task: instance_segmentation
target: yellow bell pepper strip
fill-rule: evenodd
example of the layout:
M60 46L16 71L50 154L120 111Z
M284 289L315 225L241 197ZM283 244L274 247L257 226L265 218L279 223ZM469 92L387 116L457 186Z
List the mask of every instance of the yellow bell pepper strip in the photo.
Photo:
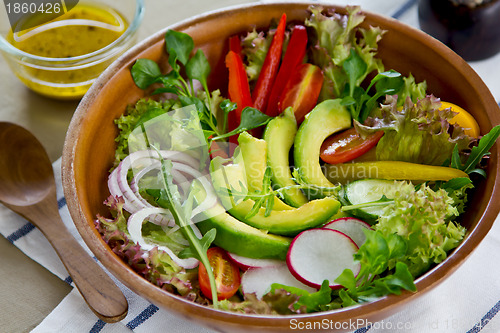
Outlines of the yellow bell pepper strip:
M441 105L440 110L450 108L453 112L457 113L450 121L450 123L459 125L460 127L464 128L464 132L469 136L475 138L479 137L480 133L478 124L472 115L462 108L452 103L448 102L441 101Z
M466 173L461 170L449 167L435 166L399 161L374 161L372 162L344 163L344 164L325 165L325 175L327 179L333 183L340 183L344 184L351 181L369 178L394 180L425 181L447 181L454 178L469 177Z

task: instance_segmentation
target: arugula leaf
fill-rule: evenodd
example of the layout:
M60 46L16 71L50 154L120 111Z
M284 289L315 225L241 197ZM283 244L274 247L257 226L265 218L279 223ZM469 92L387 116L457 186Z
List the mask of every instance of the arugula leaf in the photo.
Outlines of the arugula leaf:
M463 171L468 174L476 173L480 175L485 178L487 177L486 171L478 166L483 158L488 155L490 150L500 135L500 125L498 125L493 128L485 135L480 139L477 145L472 148L466 161L463 165L462 163L460 154L460 150L457 143L454 147L451 155L451 159L450 166L454 168L459 169Z
M460 177L458 178L454 178L444 183L441 187L441 188L445 189L449 193L452 191L460 190L462 188L472 183L472 179L465 177Z
M349 290L354 293L356 292L356 278L353 273L351 269L346 269L335 279L335 283L342 285L345 289Z
M200 245L203 251L203 253L206 253L211 245L215 239L216 235L216 229L211 229L203 235L202 239L200 239ZM181 251L178 256L182 259L194 257L192 258L196 258L201 261L201 259L198 254L196 249L192 246L189 246Z
M488 154L489 151L495 143L500 135L500 125L498 125L493 128L485 135L481 138L477 146L473 147L469 157L461 169L466 173L470 173L474 169L484 156Z
M462 165L459 150L458 145L456 144L453 149L453 151L451 157L450 167L463 170L462 169Z
M162 75L159 65L155 61L148 59L137 59L131 69L131 74L134 81L137 86L142 89L146 89L152 84L158 81Z
M339 292L339 296L342 301L342 307L346 307L353 306L358 304L358 302L353 299L349 293L345 289L341 289Z
M242 111L240 125L234 130L224 134L212 138L213 141L218 140L232 136L254 128L256 128L267 124L273 118L263 113L259 110L255 108L251 107L245 107Z
M367 102L363 105L361 102L360 106L361 110L359 112L359 122L363 124L371 112L376 106L379 99L385 95L398 94L404 86L404 80L400 73L393 70L388 71L377 74L366 91L364 98ZM375 84L375 93L372 97L369 94L370 89L373 84Z

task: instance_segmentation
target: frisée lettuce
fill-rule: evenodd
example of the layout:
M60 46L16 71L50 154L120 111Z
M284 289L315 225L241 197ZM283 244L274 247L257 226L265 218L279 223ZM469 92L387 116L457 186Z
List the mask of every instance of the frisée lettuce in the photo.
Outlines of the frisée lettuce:
M384 130L384 135L377 145L376 152L377 160L392 160L440 166L451 159L452 153L456 145L459 151L466 149L469 145L471 139L465 134L463 128L450 124L450 120L455 114L449 109L440 110L440 100L431 95L419 100L416 104L408 97L402 107L398 107L398 95L386 96L386 101L372 113L364 123L354 122L354 125L360 134Z

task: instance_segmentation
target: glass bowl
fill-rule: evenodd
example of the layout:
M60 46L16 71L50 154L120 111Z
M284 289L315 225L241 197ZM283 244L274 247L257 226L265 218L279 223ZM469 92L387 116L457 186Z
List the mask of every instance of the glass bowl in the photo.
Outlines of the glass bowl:
M97 50L86 54L70 57L56 58L34 55L26 52L16 47L6 39L12 28L6 18L0 19L0 48L7 63L15 74L27 87L40 94L48 97L60 99L79 99L84 95L96 79L110 64L135 43L136 34L144 14L144 0L123 0L119 1L111 0L92 1L80 0L79 4L84 4L97 6L115 11L125 20L128 27L116 40ZM0 14L5 15L6 11Z

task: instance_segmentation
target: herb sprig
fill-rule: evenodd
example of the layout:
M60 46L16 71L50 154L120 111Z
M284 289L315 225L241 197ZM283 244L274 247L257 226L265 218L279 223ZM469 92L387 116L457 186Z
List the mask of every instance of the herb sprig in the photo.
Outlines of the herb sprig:
M346 288L339 291L339 296L341 299L344 307L356 304L360 302L366 302L387 294L400 294L402 290L417 291L413 278L406 264L398 260L404 258L408 246L405 240L400 236L396 234L388 234L384 236L381 232L365 229L366 240L354 256L354 259L360 262L361 267L359 272L356 277L350 269L346 269L335 281Z
M136 85L142 89L147 89L154 84L161 84L152 94L170 93L176 95L182 106L195 105L206 137L208 141L222 140L245 131L265 125L272 119L257 109L248 107L242 110L240 125L235 129L227 133L228 123L228 114L237 108L236 104L227 99L222 100L218 105L224 116L222 124L218 124L216 116L219 110L215 110L213 106L213 97L208 86L208 77L211 71L210 65L202 50L198 49L193 55L194 47L194 41L189 35L169 29L164 36L170 71L163 75L159 64L150 59L139 58L131 68L131 75ZM207 100L198 95L195 82L200 82ZM180 74L183 69L187 80Z
M207 251L216 236L216 229L211 229L200 239L196 236L192 228L191 215L195 192L192 185L186 200L182 203L180 194L177 187L174 183L171 173L172 169L172 161L163 159L160 154L161 168L161 179L163 188L160 191L160 195L157 203L162 207L169 209L176 223L185 237L189 242L189 246L180 252L178 256L182 259L191 258L196 258L206 267L210 283L213 303L214 307L218 308L217 288L213 272L210 268L211 266L207 255Z
M325 196L329 196L340 197L340 192L343 186L323 187L307 183L301 179L300 172L296 169L292 174L295 178L291 178L298 184L277 188L273 188L271 180L272 174L271 167L267 166L263 176L262 189L252 192L248 191L244 184L240 182L239 185L240 189L235 188L227 182L230 188L227 188L220 192L221 195L227 195L232 198L233 203L239 200L243 200L243 201L251 199L255 202L251 209L245 217L248 219L256 215L259 211L261 207L265 207L265 212L264 216L269 216L273 208L275 197L277 197L283 200L285 196L282 194L292 189L298 189L306 191L306 193L312 191L316 193L321 193Z
M367 65L357 52L353 49L347 59L343 62L342 67L348 78L348 83L343 94L343 104L347 106L353 119L363 124L369 115L372 109L376 107L377 101L382 96L398 93L404 86L404 80L402 76L399 72L392 70L379 73L372 79L368 87L364 89L356 83L366 75ZM373 87L375 88L375 93L370 93Z

